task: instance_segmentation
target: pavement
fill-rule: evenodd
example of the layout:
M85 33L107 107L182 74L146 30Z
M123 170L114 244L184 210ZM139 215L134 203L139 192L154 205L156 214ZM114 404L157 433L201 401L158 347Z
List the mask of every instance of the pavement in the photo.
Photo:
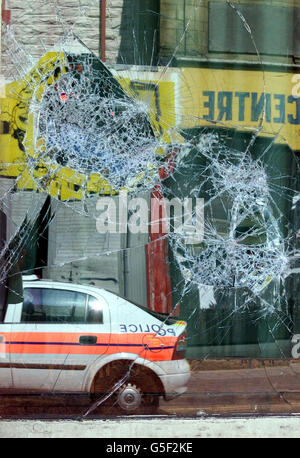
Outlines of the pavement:
M266 366L262 367L247 368L204 370L193 370L191 379L186 393L170 403L161 400L160 408L169 414L186 415L192 416L211 415L264 414L283 414L300 413L300 363L288 362L284 365L270 367Z

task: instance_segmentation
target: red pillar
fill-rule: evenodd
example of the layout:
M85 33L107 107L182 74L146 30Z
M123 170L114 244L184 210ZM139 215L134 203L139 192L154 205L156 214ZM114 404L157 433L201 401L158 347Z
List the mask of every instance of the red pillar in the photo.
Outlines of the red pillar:
M172 310L172 301L171 286L170 271L168 261L168 240L162 224L156 227L156 232L152 231L154 225L158 225L159 221L154 221L153 208L151 204L150 221L150 243L145 246L146 254L147 278L148 308L155 311L163 313L170 313ZM177 151L175 148L167 159L166 164L159 170L161 180L166 178L174 171L174 162ZM151 200L154 204L163 198L161 185L156 185L151 194ZM162 222L166 216L162 208L162 214L158 217Z
M106 0L100 0L100 37L101 55L100 57L102 62L106 62Z
M11 12L9 10L5 10L5 0L2 0L2 20L6 25L10 24L11 16Z

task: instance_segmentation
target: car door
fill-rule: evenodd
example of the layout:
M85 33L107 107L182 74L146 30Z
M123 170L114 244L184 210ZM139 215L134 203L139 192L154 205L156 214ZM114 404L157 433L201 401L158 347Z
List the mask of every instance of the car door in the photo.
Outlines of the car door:
M56 285L35 283L24 285L24 300L20 307L19 313L15 313L15 321L12 325L12 337L10 347L12 371L12 384L15 389L19 390L47 392L52 390L80 391L83 381L85 372L90 360L98 356L97 351L102 353L106 351L108 343L99 345L99 327L96 322L88 323L92 320L97 321L101 313L93 313L92 301L86 291L77 288L70 284L62 287Z
M76 371L65 370L61 372L55 388L58 391L84 391L88 386L87 382L90 374L91 368L94 364L99 365L102 357L107 353L110 346L111 336L111 322L109 305L102 295L88 291L87 296L86 314L84 322L77 325L72 332L76 333L76 339L77 345L72 347L72 351L69 352L66 362L67 367L71 368L78 367Z

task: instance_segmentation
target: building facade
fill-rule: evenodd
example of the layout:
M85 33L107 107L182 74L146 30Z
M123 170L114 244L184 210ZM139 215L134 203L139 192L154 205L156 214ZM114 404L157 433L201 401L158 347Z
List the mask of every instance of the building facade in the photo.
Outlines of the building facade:
M263 153L265 163L274 165L268 172L275 181L279 176L282 189L295 189L298 171L296 158L299 154L300 99L293 92L298 82L300 50L299 40L300 0L267 1L183 0L114 0L81 2L77 0L42 2L38 10L30 1L2 0L2 19L11 28L2 43L2 76L10 82L21 68L29 68L52 47L57 50L67 36L75 36L114 72L132 80L144 98L151 92L159 121L167 124L188 139L207 134L220 135L226 147L246 152L250 144L253 158ZM160 311L169 312L175 304L181 303L181 317L190 321L190 354L195 357L212 356L278 356L277 340L288 356L291 334L299 332L299 302L296 293L298 282L292 278L288 287L285 305L290 309L279 326L277 314L262 319L255 303L245 311L241 305L237 313L232 314L232 302L237 300L236 292L228 290L215 294L216 307L206 308L202 289L193 286L186 294L182 289L182 272L170 247L157 246L153 251L149 235L99 234L95 228L95 220L84 217L75 207L82 209L81 201L73 203L71 208L56 200L48 200L37 193L35 205L42 221L49 217L49 205L56 215L46 232L39 230L31 248L32 259L27 258L28 269L40 268L41 274L55 279L91 283L107 288ZM33 194L28 190L9 193L10 232L22 223ZM280 213L285 217L279 230L288 238L292 227L295 232L299 226L299 209L294 210L291 195L275 194ZM171 194L188 198L190 177L180 172L166 185ZM224 234L228 215L224 214L219 201L215 209L219 232ZM12 189L12 178L5 176L2 181L4 189ZM89 205L95 206L100 194L89 199ZM249 232L253 222L249 221L242 231ZM2 123L2 135L9 135ZM277 295L276 288L267 294ZM203 163L195 163L194 167L203 167ZM158 259L154 266L149 259ZM150 88L152 80L157 91ZM276 329L270 338L270 329ZM47 244L40 242L46 237Z

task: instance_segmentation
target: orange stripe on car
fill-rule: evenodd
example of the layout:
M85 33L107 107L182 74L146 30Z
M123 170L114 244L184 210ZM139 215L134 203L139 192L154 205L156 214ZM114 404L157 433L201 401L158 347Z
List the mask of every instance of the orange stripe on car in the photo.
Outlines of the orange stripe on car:
M14 354L85 354L96 355L126 352L134 353L144 358L151 360L167 360L171 358L177 339L176 337L172 336L165 337L147 333L127 334L91 333L68 333L46 332L42 333L38 332L12 332L10 333L5 333L5 342L7 347L6 352ZM92 344L80 344L79 338L85 335L98 337L96 343Z

